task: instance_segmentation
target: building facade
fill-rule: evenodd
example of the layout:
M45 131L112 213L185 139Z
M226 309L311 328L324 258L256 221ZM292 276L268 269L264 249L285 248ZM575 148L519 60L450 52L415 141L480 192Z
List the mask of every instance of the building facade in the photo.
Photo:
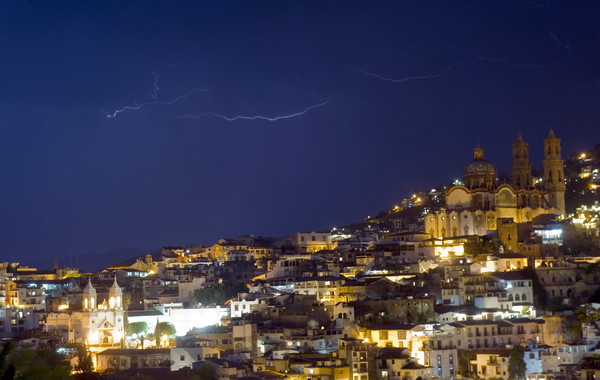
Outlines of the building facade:
M560 141L552 130L544 142L544 175L542 181L533 181L527 143L519 135L513 146L513 163L511 183L498 184L496 167L484 158L484 149L478 146L474 150L474 159L464 168L464 185L456 185L449 188L445 195L446 207L425 217L425 232L436 238L451 237L465 235L485 235L490 231L497 231L499 219L512 220L516 223L531 222L534 217L543 214L565 215L565 191L563 161L561 157Z

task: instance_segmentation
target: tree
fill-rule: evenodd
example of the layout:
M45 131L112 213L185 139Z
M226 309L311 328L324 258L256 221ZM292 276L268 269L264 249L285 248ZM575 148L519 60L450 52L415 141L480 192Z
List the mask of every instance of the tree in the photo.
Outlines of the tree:
M148 326L146 322L142 321L141 322L137 322L129 323L128 322L126 330L128 335L131 335L136 334L140 340L141 342L141 347L143 350L144 342L144 338L147 333L148 329Z
M548 301L546 291L544 287L539 279L539 277L534 269L528 268L525 272L532 281L532 289L534 297L533 301L536 309L543 311L547 309L548 305Z
M142 322L138 322L128 323L127 328L127 333L128 335L137 334L144 334L146 333L148 329L148 324L144 321L140 321Z
M85 344L80 344L77 345L78 358L78 362L74 369L82 374L81 375L80 378L85 379L94 378L94 368L91 353Z
M217 372L215 366L207 362L203 362L198 368L192 369L188 367L185 367L176 372L180 379L195 380L218 380Z
M175 335L176 333L176 329L174 325L168 322L159 322L156 326L154 331L154 335L156 340L156 345L160 347L160 342L163 337Z
M122 295L122 305L124 310L126 311L128 310L131 303L131 295L129 291L125 291Z
M464 252L466 255L470 255L489 254L497 252L498 248L492 239L486 236L482 236L476 241L471 241L464 244Z
M196 289L193 294L195 301L203 306L209 307L213 307L221 305L238 294L247 291L246 285L242 283L221 283L206 287L202 289Z
M0 379L12 379L14 376L14 365L9 371L9 368L12 364L9 363L9 356L12 350L14 349L15 345L13 341L9 340L10 341L6 341L0 352ZM12 372L12 378L10 373Z
M472 374L471 369L471 364L470 362L476 358L475 351L468 349L466 350L458 350L458 363L457 374L458 374L464 377L471 377Z
M526 364L524 358L524 348L521 346L515 346L510 352L509 362L508 366L509 372L509 379L524 379L526 372Z
M54 380L67 379L71 378L69 366L64 362L64 358L53 350L36 350L20 348L12 348L5 345L0 355L3 361L2 365L3 367L0 379L5 380L11 380L15 379L24 380L43 379Z

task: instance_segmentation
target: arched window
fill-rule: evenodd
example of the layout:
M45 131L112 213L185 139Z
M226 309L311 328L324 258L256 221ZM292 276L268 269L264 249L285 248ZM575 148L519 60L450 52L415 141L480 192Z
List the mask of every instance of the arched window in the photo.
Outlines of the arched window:
M520 296L521 295L517 294L515 296L515 301L520 301Z
M526 301L527 299L527 297L525 293L524 293L521 298L523 300L521 301Z

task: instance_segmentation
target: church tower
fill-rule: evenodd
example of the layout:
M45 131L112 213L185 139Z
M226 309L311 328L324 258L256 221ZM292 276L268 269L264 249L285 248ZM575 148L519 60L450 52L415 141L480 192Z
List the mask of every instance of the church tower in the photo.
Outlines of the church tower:
M91 282L91 279L88 279L88 283L85 288L84 288L82 297L83 305L83 309L86 310L93 310L97 308L97 293Z
M564 171L564 162L561 157L560 139L556 137L553 130L551 129L548 136L544 141L544 150L545 158L543 163L544 169L544 177L545 189L547 193L546 197L550 206L560 211L561 214L565 215L565 194Z
M109 309L116 310L122 310L122 289L119 287L115 275L115 278L113 284L109 290Z
M523 140L521 134L519 134L516 141L512 144L513 150L512 181L513 187L517 190L530 188L532 184L531 173L531 166L529 160L528 144Z

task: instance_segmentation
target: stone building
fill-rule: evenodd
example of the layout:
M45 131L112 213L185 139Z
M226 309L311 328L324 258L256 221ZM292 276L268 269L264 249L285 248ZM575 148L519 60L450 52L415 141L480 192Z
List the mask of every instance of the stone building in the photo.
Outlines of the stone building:
M511 183L498 184L496 167L484 158L484 149L478 146L474 150L474 159L465 166L464 173L464 185L456 185L449 188L445 195L446 207L425 217L425 232L436 238L470 235L485 235L498 229L499 220L512 220L516 223L531 222L534 217L543 214L565 215L565 191L563 161L561 157L560 138L559 140L551 129L548 136L544 141L544 150L545 158L543 162L544 174L541 182L536 183L532 180L531 167L529 160L528 145L519 134L513 146L513 163Z

